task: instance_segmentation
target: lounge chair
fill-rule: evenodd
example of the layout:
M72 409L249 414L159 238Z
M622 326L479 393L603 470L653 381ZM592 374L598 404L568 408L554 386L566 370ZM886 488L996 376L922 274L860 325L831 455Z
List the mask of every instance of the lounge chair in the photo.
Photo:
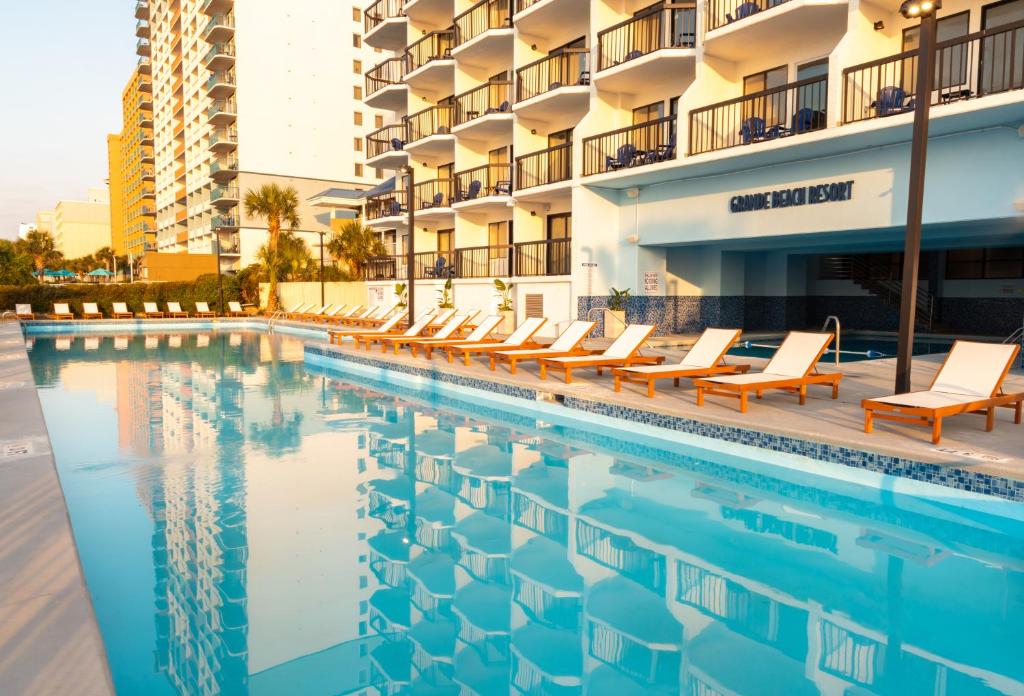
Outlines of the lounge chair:
M495 351L532 347L539 347L539 344L532 342L532 338L546 322L546 318L540 317L529 317L516 330L501 342L495 342L483 341L479 343L462 343L444 347L447 355L448 362L453 362L455 354L460 354L464 362L468 366L474 354L489 354Z
M396 336L402 336L408 338L414 337L422 335L432 320L434 316L433 312L426 312L404 331L375 331L363 333L356 333L351 335L357 346L363 345L368 351L373 343L380 343L386 338Z
M293 318L300 320L310 320L315 321L318 317L322 316L329 307L329 305L314 305L314 306L294 317Z
M198 318L212 318L216 316L216 314L210 310L207 302L195 302L195 310L194 315Z
M456 346L462 344L469 344L491 342L497 343L497 339L490 339L491 335L501 323L504 318L500 315L491 315L483 319L472 331L469 335L463 338L453 338L441 339L434 337L411 344L412 355L416 356L421 349L426 359L432 359L432 354L435 349L443 349L449 346Z
M283 312L286 319L295 319L315 308L313 303L301 303L292 310Z
M838 398L839 385L843 375L839 373L816 373L816 364L833 340L833 333L790 332L761 373L733 375L697 379L694 383L697 389L697 406L703 406L705 393L740 399L740 412L746 413L749 393L754 391L759 400L765 391L775 389L798 393L800 405L805 405L808 386L821 384L831 386L833 400Z
M385 322L395 311L399 309L399 303L396 303L389 307L381 305L375 308L365 317L355 320L354 323L371 328L379 325Z
M337 313L333 316L325 318L328 323L340 324L345 323L359 313L367 311L362 305L357 304L348 307Z
M1014 408L1016 425L1021 423L1024 392L1003 393L1002 384L1020 350L1017 344L995 344L956 340L928 390L864 400L861 404L865 411L864 431L871 434L875 418L916 425L932 426L932 444L940 443L943 418L964 413L986 414L986 431L993 431L996 407Z
M83 319L102 319L103 315L98 308L97 303L91 302L84 302L83 305L82 315Z
M68 303L54 303L53 313L51 314L51 318L55 320L73 320L74 316L69 307Z
M312 303L300 302L295 304L289 309L282 310L282 314L289 315L299 313L304 310L312 306Z
M364 320L368 320L376 317L380 310L379 307L368 306L356 308L358 311L347 313L347 316L340 317L339 322L345 325L355 326L359 326L363 324Z
M447 339L452 337L461 330L463 326L470 318L468 314L453 314L443 326L431 337L425 337L417 336L407 337L403 336L383 338L381 339L382 351L386 352L389 346L393 347L393 351L397 354L400 348L407 345L413 345L421 340L442 339Z
M604 368L613 367L626 367L638 364L660 364L665 360L664 356L643 356L639 354L642 345L656 328L654 325L633 324L626 327L621 335L602 353L593 355L561 357L540 360L540 377L545 380L550 369L563 370L565 383L572 383L572 370L592 367L596 368L599 375L603 373Z
M505 362L509 364L509 370L511 374L516 374L517 362L538 360L549 358L588 355L591 351L580 349L580 345L594 328L595 322L577 320L570 323L568 327L546 348L541 348L506 350L495 351L490 354L490 369L495 371L497 362Z
M174 318L188 318L188 313L182 310L179 302L167 302L167 316Z
M742 333L740 329L721 329L707 328L678 364L668 364L619 368L613 370L614 390L620 393L622 382L646 384L648 397L653 397L655 393L655 385L658 379L673 379L675 386L679 387L681 378L689 379L735 373L746 373L750 366L745 364L725 364L725 355Z
M344 312L348 305L346 304L336 304L326 311L319 317L315 320L318 322L328 323L332 322L334 318Z
M432 335L444 327L450 318L456 314L457 310L453 308L449 308L441 309L439 308L427 327L426 332Z
M128 310L127 304L123 302L114 302L112 305L113 310L112 315L114 319L130 319L134 318L134 314Z
M232 317L239 316L244 316L247 314L243 310L239 301L229 301L228 306L228 310L227 314Z
M143 302L144 311L140 313L143 318L164 318L164 313L159 310L156 302Z
M386 322L376 329L370 330L331 330L328 332L329 336L329 342L333 344L341 344L344 338L348 337L354 340L356 336L371 334L394 335L394 331L399 323L403 321L407 315L407 311L403 310L392 315Z
M15 304L15 312L18 319L23 320L35 320L35 314L32 310L31 304Z

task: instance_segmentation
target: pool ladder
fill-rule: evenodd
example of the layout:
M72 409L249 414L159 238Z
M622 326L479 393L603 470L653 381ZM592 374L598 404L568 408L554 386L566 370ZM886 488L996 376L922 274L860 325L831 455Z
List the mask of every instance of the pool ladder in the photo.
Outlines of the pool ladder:
M1016 342L1019 342L1021 346L1020 361L1021 368L1024 368L1024 317L1022 317L1022 326L1016 330L1001 342L1004 344L1008 344Z
M276 310L276 311L272 313L268 320L268 333L274 333L274 324L276 320L284 316L284 312L280 310Z
M5 324L12 320L16 323L20 323L20 320L16 312L9 310L5 310L0 316L0 324Z
M835 363L838 367L840 364L841 350L841 323L839 318L835 315L829 315L826 319L822 327L821 332L824 333L830 324L834 322L836 328L835 333L835 348L834 352L835 356Z

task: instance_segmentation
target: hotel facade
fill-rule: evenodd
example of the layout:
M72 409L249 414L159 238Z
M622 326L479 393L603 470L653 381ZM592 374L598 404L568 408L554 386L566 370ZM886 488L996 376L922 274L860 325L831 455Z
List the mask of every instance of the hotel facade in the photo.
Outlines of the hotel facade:
M266 183L296 186L303 201L332 186L364 190L377 183L377 172L364 164L363 137L384 115L361 104L363 63L372 63L375 50L362 44L362 9L321 0L287 4L259 0L236 3L232 0L142 0L136 4L138 54L152 67L156 250L167 253L220 254L222 270L231 272L253 263L266 237L266 221L246 217L241 205L246 191ZM330 231L311 207L304 207L301 232ZM308 243L317 243L318 235L308 234Z
M111 232L111 247L117 254L139 259L145 252L156 249L155 204L155 169L151 64L149 58L141 57L122 94L122 129L119 135L108 135Z
M898 13L898 4L843 0L711 0L688 2L541 0L380 0L365 8L365 42L390 53L366 72L366 104L396 113L394 119L367 137L367 164L399 172L396 187L367 198L366 218L392 247L392 255L371 262L368 282L390 298L390 284L407 276L408 210L414 210L415 275L422 304L433 301L436 287L452 277L457 305L493 307L493 278L512 279L517 318L541 313L560 322L605 307L611 288L631 289L627 320L657 322L662 333L680 333L715 324L770 330L816 326L835 313L847 328L894 330L897 321L919 28ZM925 199L918 329L1005 336L1021 325L1024 297L1024 0L948 0L940 12ZM415 192L409 202L403 166L414 174Z

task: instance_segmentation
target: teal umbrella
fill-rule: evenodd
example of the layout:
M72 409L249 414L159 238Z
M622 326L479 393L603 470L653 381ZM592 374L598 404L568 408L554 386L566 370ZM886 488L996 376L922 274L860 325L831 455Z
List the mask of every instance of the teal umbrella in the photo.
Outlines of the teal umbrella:
M111 277L115 274L103 268L97 268L86 274L91 277Z

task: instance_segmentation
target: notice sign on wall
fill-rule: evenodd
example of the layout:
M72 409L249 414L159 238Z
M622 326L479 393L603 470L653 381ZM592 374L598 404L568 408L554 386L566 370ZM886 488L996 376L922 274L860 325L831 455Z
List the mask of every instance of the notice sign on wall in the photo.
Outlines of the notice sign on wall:
M813 185L756 193L731 196L729 203L730 212L737 213L846 201L852 200L854 180Z
M647 296L656 296L661 295L661 274L657 272L649 272L644 272L643 283L644 294Z

